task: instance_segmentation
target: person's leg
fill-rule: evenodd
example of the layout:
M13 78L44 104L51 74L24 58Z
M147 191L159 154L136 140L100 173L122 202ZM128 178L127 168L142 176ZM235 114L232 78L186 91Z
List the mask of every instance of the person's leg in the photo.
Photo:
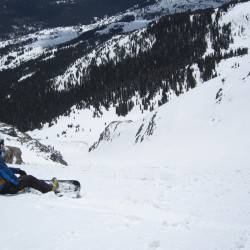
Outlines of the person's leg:
M51 185L45 182L46 181L39 180L33 176L29 175L24 175L19 178L20 184L19 182L20 190L21 190L27 187L30 187L35 189L43 193L46 193L52 191L53 185Z

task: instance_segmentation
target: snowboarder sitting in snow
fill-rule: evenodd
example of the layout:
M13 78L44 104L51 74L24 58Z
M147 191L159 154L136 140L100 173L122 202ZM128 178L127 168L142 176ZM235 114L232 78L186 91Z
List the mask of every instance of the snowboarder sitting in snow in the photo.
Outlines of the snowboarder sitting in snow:
M52 191L54 191L55 192L58 188L58 182L56 178L52 178L52 185L48 184L44 181L38 179L30 175L27 175L26 172L18 168L13 168L9 167L5 164L3 156L4 156L4 140L0 138L0 194L15 194L27 187L30 187L40 191L40 192L45 193ZM18 179L16 175L17 174L19 175Z

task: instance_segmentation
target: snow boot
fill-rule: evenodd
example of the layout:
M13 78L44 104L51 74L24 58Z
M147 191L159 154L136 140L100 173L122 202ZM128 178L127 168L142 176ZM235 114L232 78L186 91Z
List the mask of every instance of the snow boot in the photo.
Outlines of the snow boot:
M51 182L52 180L52 182L53 188L52 186L52 191L56 193L57 193L59 188L59 184L57 178L53 177L55 178L52 178Z

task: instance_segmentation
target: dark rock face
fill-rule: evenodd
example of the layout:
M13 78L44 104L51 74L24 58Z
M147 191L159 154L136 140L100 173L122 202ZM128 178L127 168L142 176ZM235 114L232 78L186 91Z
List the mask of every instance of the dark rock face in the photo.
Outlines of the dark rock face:
M114 121L109 124L100 135L99 140L92 145L89 149L89 152L91 152L97 149L101 143L106 142L112 142L113 139L120 136L120 134L116 132L120 125L123 124L129 124L133 122L130 120L127 121Z
M156 120L155 122L157 115L157 111L148 122L149 123L143 123L140 127L136 135L136 138L135 143L142 142L143 142L146 137L149 137L153 135L156 127Z
M10 146L6 146L5 148L5 152L4 159L6 163L11 164L22 164L23 162L22 157L22 153L20 149L20 148Z

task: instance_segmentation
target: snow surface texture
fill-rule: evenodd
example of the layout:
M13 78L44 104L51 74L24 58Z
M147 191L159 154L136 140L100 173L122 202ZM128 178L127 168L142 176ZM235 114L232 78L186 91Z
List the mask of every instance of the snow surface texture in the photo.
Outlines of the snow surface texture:
M18 249L23 250L66 250L71 249L104 250L153 250L192 250L196 249L209 250L230 250L250 249L250 153L250 114L250 54L222 61L218 66L218 76L187 93L171 101L143 119L136 120L136 109L126 118L135 122L118 123L110 130L113 134L102 141L94 151L88 152L90 146L99 139L99 135L109 123L117 119L113 111L105 112L102 118L92 118L90 111L80 111L69 117L62 117L55 126L38 131L29 132L33 137L40 138L44 144L52 144L61 151L69 167L52 165L37 158L37 164L30 160L26 151L24 169L38 177L47 179L56 176L61 179L79 179L82 185L82 199L59 198L52 194L38 195L1 196L1 249L6 250ZM238 5L223 17L222 23L232 19L240 21L232 24L235 31L234 41L240 45L250 48L250 33L249 26L250 2ZM244 33L239 31L244 27Z

